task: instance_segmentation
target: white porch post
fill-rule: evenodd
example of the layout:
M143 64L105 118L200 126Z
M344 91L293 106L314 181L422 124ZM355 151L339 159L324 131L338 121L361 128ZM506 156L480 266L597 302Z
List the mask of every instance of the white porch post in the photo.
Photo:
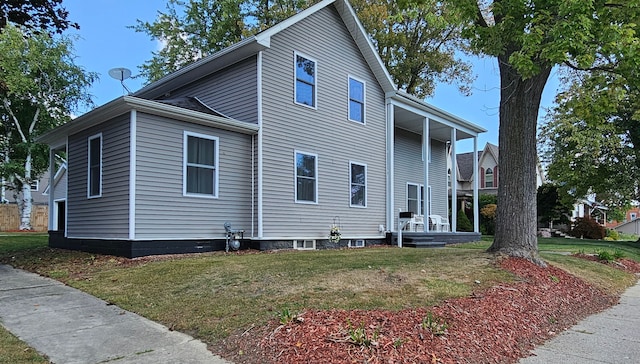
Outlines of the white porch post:
M428 192L429 180L430 152L429 120L426 116L423 120L423 132L422 149L423 161L424 177L424 181L423 185L424 195L422 199L423 225L423 231L429 231L428 209L430 196ZM419 189L418 194L422 193Z
M474 136L473 141L474 148L473 149L473 174L472 178L473 188L473 205L474 227L474 232L479 233L479 201L478 188L479 184L478 179L479 179L478 170L478 157L477 159L478 151L478 145L477 136Z
M48 201L49 205L48 224L48 230L54 230L54 220L55 216L54 215L55 207L54 203L55 191L55 171L56 173L55 164L55 150L51 146L49 153L49 192Z
M451 128L451 152L450 150L451 157L451 167L452 165L451 174L451 232L457 232L457 212L458 208L457 203L457 188L456 184L457 180L457 171L456 148L457 128Z
M394 128L395 124L394 111L394 105L387 99L386 111L387 115L386 146L387 160L386 167L387 165L386 182L387 186L386 193L386 203L387 207L386 212L386 226L388 231L395 231L394 220L395 220L394 205L394 150L395 146L394 141Z

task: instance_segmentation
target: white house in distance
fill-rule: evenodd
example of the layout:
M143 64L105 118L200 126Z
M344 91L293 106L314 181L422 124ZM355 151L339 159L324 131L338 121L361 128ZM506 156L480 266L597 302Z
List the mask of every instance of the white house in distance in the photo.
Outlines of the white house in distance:
M229 231L237 234L242 246L259 249L351 247L394 242L400 211L420 216L435 214L446 216L452 207L448 199L447 158L448 149L461 139L473 139L486 130L397 89L347 0L325 0L270 28L198 61L128 96L120 97L40 137L40 141L50 145L52 158L57 150L67 151L66 186L55 184L50 203L57 208L50 218L50 246L129 256L219 250L225 249ZM473 233L456 233L455 212L448 232L435 231L426 223L413 236L445 242L471 241L479 239L478 225ZM341 240L329 239L331 225L340 229ZM477 199L477 186L472 193Z

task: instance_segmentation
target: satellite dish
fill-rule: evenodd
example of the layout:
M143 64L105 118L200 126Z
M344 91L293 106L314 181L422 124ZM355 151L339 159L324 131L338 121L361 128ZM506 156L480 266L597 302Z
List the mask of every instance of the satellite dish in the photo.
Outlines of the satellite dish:
M129 93L131 93L131 92L126 86L123 81L131 77L131 70L121 67L117 67L119 68L114 68L109 70L108 72L111 77L115 79L120 81L123 88L125 90Z

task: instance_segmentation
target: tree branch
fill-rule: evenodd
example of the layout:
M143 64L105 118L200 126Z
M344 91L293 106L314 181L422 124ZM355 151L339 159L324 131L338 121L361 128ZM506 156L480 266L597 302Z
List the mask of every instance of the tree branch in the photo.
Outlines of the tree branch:
M23 132L19 121L13 112L11 108L11 106L7 98L3 97L2 101L5 109L6 109L21 137L22 141L26 143L27 139Z

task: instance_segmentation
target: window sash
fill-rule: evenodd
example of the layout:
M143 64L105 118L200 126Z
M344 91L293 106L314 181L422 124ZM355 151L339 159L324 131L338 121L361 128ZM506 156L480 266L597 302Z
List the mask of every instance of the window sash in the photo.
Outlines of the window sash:
M317 203L317 156L299 152L295 152L295 158L296 170L295 174L296 178L296 202L306 202Z
M492 169L490 168L488 168L485 172L485 188L493 188L493 179L494 174Z
M295 57L295 72L296 76L295 89L295 102L306 106L315 107L316 101L316 62L303 56L296 54Z
M350 205L358 207L366 207L366 165L362 165L355 163L350 163Z
M213 197L217 197L218 171L218 138L210 136L185 132L184 183L184 189L183 193L186 195L196 195Z
M359 81L353 78L349 77L349 119L353 121L364 123L365 101L365 86L364 82Z
M424 192L424 187L425 186L411 183L407 183L407 210L415 214L420 215L424 215L424 209L423 211L424 204L423 202L425 197ZM418 197L418 185L420 188L420 194Z

